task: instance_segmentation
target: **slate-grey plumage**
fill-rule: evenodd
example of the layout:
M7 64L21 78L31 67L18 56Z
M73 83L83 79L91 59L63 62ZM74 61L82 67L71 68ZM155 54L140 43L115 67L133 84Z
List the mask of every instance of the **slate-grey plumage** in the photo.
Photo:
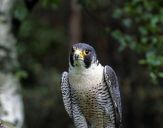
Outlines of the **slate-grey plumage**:
M73 121L76 128L121 128L122 117L121 100L119 88L118 81L117 77L113 69L109 66L103 67L99 62L96 56L96 53L93 47L87 44L83 43L77 43L72 46L72 48L69 59L69 72L63 72L61 80L61 89L65 108L68 114Z

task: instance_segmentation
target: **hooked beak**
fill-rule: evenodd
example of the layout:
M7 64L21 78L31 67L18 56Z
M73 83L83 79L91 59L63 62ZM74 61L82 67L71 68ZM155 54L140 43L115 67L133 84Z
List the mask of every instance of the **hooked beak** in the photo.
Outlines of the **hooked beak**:
M84 60L84 55L82 51L78 49L76 49L74 53L74 59L77 60Z

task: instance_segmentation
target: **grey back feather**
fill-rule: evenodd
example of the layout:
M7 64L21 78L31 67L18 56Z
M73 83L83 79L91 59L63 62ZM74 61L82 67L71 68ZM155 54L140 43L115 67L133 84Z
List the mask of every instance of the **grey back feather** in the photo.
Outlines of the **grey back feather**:
M104 77L106 82L109 89L109 90L112 100L114 106L114 110L116 115L116 128L120 128L122 124L122 112L121 103L121 99L119 87L118 80L116 75L113 69L109 66L105 66L104 71Z

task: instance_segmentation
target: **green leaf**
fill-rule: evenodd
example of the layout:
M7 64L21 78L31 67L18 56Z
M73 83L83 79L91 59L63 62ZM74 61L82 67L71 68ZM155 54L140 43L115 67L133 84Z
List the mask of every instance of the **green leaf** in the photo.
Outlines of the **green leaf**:
M60 0L42 0L42 5L45 7L50 6L55 9L57 8L60 2Z
M148 33L147 28L143 26L140 26L138 29L141 34L143 35L147 35Z
M19 78L27 78L28 76L27 72L23 70L18 70L15 75Z
M14 13L14 17L21 21L24 20L28 13L27 9L23 6L19 6L15 9Z
M159 72L158 75L159 77L163 78L163 72Z
M156 81L157 77L155 73L153 72L150 73L150 77L151 77L153 81Z
M130 28L132 25L132 20L130 18L126 18L122 21L125 27Z
M113 17L117 19L121 17L123 13L121 9L117 8L117 10L116 8L112 15Z
M147 63L145 59L141 59L140 61L139 59L139 64L146 64Z
M146 55L147 59L146 57L147 61L147 63L153 66L157 66L161 65L161 61L160 60L156 55L154 52L148 52Z

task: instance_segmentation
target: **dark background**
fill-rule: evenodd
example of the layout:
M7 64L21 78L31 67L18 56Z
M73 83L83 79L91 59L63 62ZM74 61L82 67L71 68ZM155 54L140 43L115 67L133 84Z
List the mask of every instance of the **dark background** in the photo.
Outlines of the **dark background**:
M64 108L61 95L60 86L60 78L63 71L68 70L68 59L69 49L73 43L82 42L88 43L96 49L97 55L102 65L109 65L116 71L119 80L122 96L124 115L124 122L127 128L163 128L163 55L163 1L159 0L129 0L131 1L117 0L113 1L107 0L69 0L27 0L23 1L19 1L13 11L13 31L18 41L17 45L18 57L20 65L17 71L17 74L20 78L23 91L23 95L25 110L25 117L26 127L31 128L71 128L72 124Z

